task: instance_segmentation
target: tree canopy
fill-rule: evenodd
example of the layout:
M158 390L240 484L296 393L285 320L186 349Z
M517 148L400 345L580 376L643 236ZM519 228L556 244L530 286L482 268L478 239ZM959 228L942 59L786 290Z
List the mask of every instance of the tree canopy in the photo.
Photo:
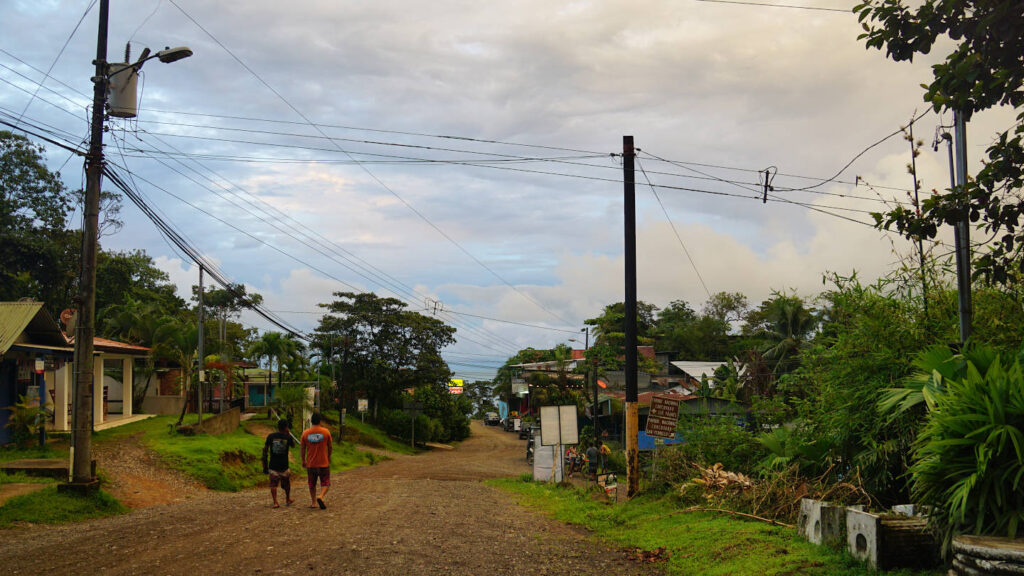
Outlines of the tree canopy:
M933 66L933 80L925 89L924 98L937 111L959 111L968 120L973 114L998 106L1010 106L1018 112L1014 125L998 133L988 149L985 165L967 184L965 190L936 195L923 201L920 214L902 207L875 216L878 225L887 229L894 226L908 238L935 238L940 225L956 223L966 211L971 221L989 237L989 250L974 262L975 276L1004 284L1020 279L1024 266L1024 230L1020 227L1024 212L1024 79L1024 62L1021 57L1024 40L1024 3L1017 0L927 0L915 8L906 7L901 0L867 0L854 8L866 31L860 37L868 48L884 49L893 61L912 61L916 54L927 54L944 38L954 41L953 48L942 62Z
M25 297L31 297L43 302L52 314L70 306L77 273L78 235L67 228L69 214L75 200L59 179L59 174L48 171L43 160L44 149L22 136L0 130L0 300L15 300Z

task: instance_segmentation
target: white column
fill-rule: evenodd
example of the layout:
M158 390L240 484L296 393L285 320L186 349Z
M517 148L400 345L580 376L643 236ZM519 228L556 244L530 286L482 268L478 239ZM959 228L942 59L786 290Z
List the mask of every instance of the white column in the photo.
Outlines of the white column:
M54 385L55 394L53 410L55 414L54 429L58 431L65 431L70 430L68 410L69 406L68 401L70 394L70 390L72 383L73 363L69 360L59 369L55 372Z
M93 419L94 425L99 424L105 421L103 414L103 390L104 378L103 361L104 355L94 355L94 379L93 402Z
M123 417L127 418L133 416L134 380L133 372L134 362L134 356L124 358L122 382L123 410L122 408Z

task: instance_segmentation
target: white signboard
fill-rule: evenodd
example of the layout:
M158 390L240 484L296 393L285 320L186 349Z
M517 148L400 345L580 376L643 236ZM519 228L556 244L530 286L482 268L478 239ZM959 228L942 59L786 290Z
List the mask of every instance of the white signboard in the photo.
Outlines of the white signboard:
M360 398L357 402L357 408L359 412L368 412L368 399Z
M550 481L560 481L563 477L563 466L564 458L555 458L556 447L552 446L534 446L533 477L535 481L549 482Z
M546 446L578 444L579 440L575 405L565 405L561 406L547 406L541 407L541 444Z

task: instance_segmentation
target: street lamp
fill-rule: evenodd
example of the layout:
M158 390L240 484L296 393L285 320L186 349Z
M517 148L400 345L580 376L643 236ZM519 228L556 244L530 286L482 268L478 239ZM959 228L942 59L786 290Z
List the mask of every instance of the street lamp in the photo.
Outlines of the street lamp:
M73 440L71 462L72 467L71 482L65 485L70 491L91 492L98 489L98 480L91 475L91 436L93 419L94 387L94 357L96 274L100 180L103 164L103 128L108 89L112 76L124 70L124 65L114 72L107 60L107 45L109 10L109 0L100 0L96 58L94 62L95 67L90 146L85 162L86 182L79 292L74 299L78 310L74 352L75 380L72 426ZM191 50L186 48L164 49L153 56L167 63L191 56ZM144 57L134 65L127 65L134 70L151 57L144 51Z

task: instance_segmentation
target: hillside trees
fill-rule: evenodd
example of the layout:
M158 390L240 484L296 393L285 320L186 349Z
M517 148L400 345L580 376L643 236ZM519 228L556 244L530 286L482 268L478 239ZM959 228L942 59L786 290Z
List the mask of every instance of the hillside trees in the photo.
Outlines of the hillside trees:
M943 224L953 224L966 211L973 223L991 238L988 251L974 262L975 276L1003 284L1019 283L1024 266L1024 156L1024 63L1021 59L1021 48L1024 44L1024 5L1018 0L927 0L913 8L905 6L901 0L867 0L854 8L866 32L860 36L868 48L884 49L893 61L912 61L916 55L927 54L943 40L953 40L953 48L940 63L933 66L933 80L926 88L924 98L937 111L960 111L968 121L973 114L999 106L1010 106L1017 112L1016 123L996 135L988 150L985 165L968 183L965 190L925 198L920 216L910 209L900 208L875 216L879 226L888 229L895 226L904 236L934 238Z

